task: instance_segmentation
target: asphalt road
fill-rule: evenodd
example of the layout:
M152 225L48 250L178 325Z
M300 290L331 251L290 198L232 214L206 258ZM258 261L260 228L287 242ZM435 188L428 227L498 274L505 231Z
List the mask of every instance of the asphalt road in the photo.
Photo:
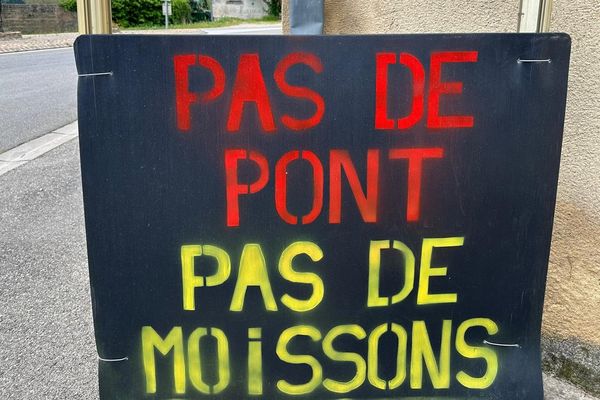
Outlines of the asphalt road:
M18 145L52 131L77 119L76 100L77 75L72 48L63 49L0 54L0 153ZM208 29L204 30L206 34L221 35L250 34L254 35L281 34L281 25L249 25L249 26Z
M77 119L76 102L77 75L72 48L65 49L4 54L0 55L0 153L69 123Z

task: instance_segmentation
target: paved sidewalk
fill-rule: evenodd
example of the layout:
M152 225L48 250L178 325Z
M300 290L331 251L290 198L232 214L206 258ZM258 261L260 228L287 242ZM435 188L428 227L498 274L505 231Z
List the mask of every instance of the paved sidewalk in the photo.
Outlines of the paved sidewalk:
M55 34L23 35L21 38L0 40L0 54L25 51L72 47L75 40L79 35L79 33L59 33ZM161 29L153 29L127 30L114 33L117 34L184 34L188 35L195 34L235 34L239 33L256 34L281 34L281 24L277 23L273 24L264 24L242 24L218 28L172 29L167 30Z
M42 50L59 48L72 47L75 40L79 35L79 33L60 33L56 34L22 35L23 38L0 40L0 53L7 53L36 50ZM167 32L170 34L205 34L201 29L172 29ZM138 30L132 31L131 30L115 33L118 34L164 34L165 30Z
M60 33L56 34L30 35L24 35L20 38L14 39L8 39L0 40L0 53L7 53L24 51L50 49L57 48L72 47L74 40L80 34L76 33Z
M561 380L549 375L544 374L544 393L545 400L598 400L598 399L565 381Z

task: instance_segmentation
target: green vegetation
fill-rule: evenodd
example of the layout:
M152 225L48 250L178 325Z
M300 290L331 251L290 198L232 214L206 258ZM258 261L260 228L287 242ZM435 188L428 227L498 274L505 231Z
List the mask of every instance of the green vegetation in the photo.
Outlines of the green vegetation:
M542 362L542 368L545 372L553 375L561 379L569 382L593 395L600 396L600 374L592 368L585 366L581 363L559 354L552 354L544 352Z
M189 23L177 23L169 25L170 28L175 29L200 29L233 26L245 23L250 23L254 24L280 22L278 18L269 16L259 19L250 19L228 18L224 18L213 21L205 21ZM123 27L127 30L133 30L142 28L145 29L164 29L164 24L149 24L145 25Z
M223 18L210 22L210 0L172 0L172 16L170 17L171 27L175 29L197 29L232 26L244 23L258 23L279 22L281 10L281 0L263 0L268 14L265 18L247 20L235 18ZM164 24L164 17L162 13L162 6L163 0L112 0L112 13L113 21L123 29L162 29ZM77 11L77 0L60 0L60 5L67 11ZM4 3L12 0L3 0Z
M59 5L66 10L69 11L75 12L77 9L77 0L60 0Z
M192 21L192 9L189 0L172 0L172 19L173 23L187 23Z
M267 7L266 11L267 11L268 15L273 17L280 18L281 12L281 0L263 0Z
M119 26L124 27L143 25L160 24L162 17L162 4L161 0L112 0L112 13L113 19Z

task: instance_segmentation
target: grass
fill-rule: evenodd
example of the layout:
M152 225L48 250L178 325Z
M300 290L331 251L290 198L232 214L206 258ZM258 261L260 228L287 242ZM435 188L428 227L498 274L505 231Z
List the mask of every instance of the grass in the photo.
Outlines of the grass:
M214 28L232 26L251 23L251 24L255 24L280 22L279 18L271 16L267 16L259 19L243 19L226 17L213 21L206 21L191 23L186 23L182 24L178 23L169 23L169 29L195 29ZM164 25L148 25L144 26L121 27L120 30L159 29L164 29Z

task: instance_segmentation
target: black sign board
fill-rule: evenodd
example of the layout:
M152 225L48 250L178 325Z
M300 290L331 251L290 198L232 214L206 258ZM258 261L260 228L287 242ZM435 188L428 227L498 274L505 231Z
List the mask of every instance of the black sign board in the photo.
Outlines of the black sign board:
M570 42L563 34L488 34L476 35L340 36L317 37L83 36L77 40L80 141L89 261L102 399L373 399L380 398L541 400L540 328L562 138Z

